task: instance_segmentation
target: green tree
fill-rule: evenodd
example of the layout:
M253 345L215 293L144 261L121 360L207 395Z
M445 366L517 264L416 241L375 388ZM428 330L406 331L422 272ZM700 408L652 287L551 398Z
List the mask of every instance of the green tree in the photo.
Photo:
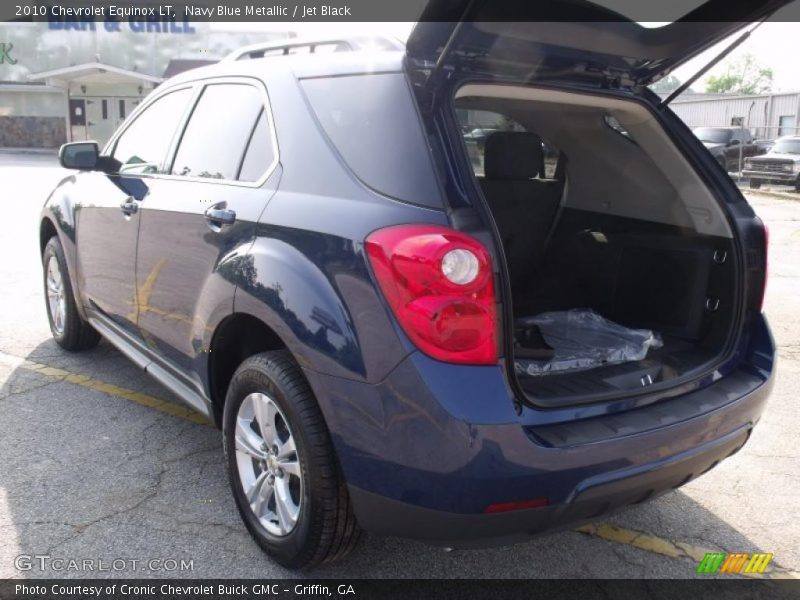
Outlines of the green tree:
M670 94L683 84L678 78L673 75L668 75L652 85L650 86L651 90L658 94L663 95Z
M773 77L772 69L759 63L751 54L746 54L729 64L725 73L717 76L709 76L706 81L706 91L712 93L758 94L769 91L772 87Z

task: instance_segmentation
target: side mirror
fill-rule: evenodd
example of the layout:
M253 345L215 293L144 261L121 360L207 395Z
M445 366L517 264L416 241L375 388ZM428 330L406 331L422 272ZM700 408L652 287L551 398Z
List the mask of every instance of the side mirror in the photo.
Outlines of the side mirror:
M80 142L70 143L62 145L59 151L59 162L62 167L69 169L88 170L92 170L97 168L99 153L99 148L97 142L91 141L87 142Z
M733 139L729 141L728 145L731 146L735 146L740 144L740 140L736 139Z

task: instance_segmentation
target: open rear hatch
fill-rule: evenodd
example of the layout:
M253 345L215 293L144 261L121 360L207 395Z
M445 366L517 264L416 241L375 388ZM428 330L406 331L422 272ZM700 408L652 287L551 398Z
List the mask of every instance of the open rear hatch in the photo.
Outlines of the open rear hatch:
M585 0L549 0L545 2L522 2L511 0L429 0L407 43L407 55L422 65L466 69L474 73L490 74L517 81L579 80L600 81L607 85L626 86L647 85L662 77L678 66L750 23L765 19L792 0L688 0L658 3L611 0L592 2Z
M406 46L411 69L423 75L422 90L437 91L440 84L454 86L455 106L469 158L502 247L511 297L506 322L516 385L535 406L556 407L594 402L676 387L709 373L729 351L739 329L746 265L738 261L737 238L723 204L649 111L626 95L596 93L645 86L753 21L765 19L789 0L680 2L658 9L678 12L653 18L652 6L621 14L598 2L559 0L543 3L432 0ZM624 352L604 359L616 326ZM669 21L643 26L635 20ZM575 350L576 361L561 360ZM757 244L758 256L765 259L765 249Z

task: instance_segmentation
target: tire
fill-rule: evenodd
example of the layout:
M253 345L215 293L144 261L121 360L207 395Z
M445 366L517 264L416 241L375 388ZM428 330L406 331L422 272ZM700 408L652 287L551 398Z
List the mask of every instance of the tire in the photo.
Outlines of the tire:
M78 312L62 245L56 235L48 240L42 256L43 266L43 281L47 314L52 335L57 344L68 351L80 351L95 347L101 338L88 322L84 321Z
M253 356L244 361L234 374L227 393L223 416L223 442L229 479L238 510L249 532L262 549L279 564L288 569L309 569L344 557L356 546L361 536L321 411L299 367L287 351L272 351ZM279 517L282 511L286 515L295 515L296 521L287 518L284 524ZM261 421L272 425L264 435ZM249 487L252 504L244 490ZM262 443L273 446L265 451ZM293 446L296 452L283 452Z
M760 189L761 187L761 181L759 180L750 179L749 181L749 185L750 189Z

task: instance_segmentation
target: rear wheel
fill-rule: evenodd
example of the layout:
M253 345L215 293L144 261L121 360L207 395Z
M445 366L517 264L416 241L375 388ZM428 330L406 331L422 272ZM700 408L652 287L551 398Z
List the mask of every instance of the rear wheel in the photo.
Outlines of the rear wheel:
M749 182L749 187L752 189L760 189L761 187L761 181L756 179L750 179Z
M78 312L61 243L55 235L48 242L43 253L44 289L45 293L47 313L53 339L63 348L72 351L78 351L88 349L95 346L101 338L88 322L84 321Z
M298 366L287 351L273 351L250 357L236 370L228 390L223 417L224 446L229 477L237 507L249 531L259 545L282 566L292 569L308 568L343 557L354 548L360 537L360 531L354 517L346 487L338 467L328 431L317 403Z

